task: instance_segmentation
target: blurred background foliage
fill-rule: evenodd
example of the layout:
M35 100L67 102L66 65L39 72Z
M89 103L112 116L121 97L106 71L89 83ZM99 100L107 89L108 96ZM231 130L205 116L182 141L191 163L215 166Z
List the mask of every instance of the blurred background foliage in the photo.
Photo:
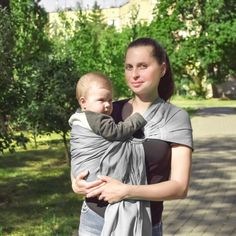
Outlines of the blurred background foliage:
M67 135L69 130L68 121L69 116L75 111L77 104L75 97L75 84L81 75L90 71L98 70L108 75L114 84L115 94L115 99L132 96L124 81L124 56L126 47L131 40L141 36L149 36L159 41L166 49L169 54L175 77L177 95L204 99L207 95L207 85L215 86L225 80L230 76L235 76L236 68L235 58L236 44L236 2L232 0L172 0L158 1L153 13L154 19L150 24L137 22L134 10L130 20L130 24L118 32L114 26L109 26L103 23L103 16L100 8L96 4L91 12L87 15L79 9L74 23L77 27L72 27L71 22L63 12L59 13L62 24L53 34L49 33L52 27L49 23L48 14L39 5L39 1L29 0L15 0L13 1L3 1L0 6L0 143L0 153L7 151L13 151L18 143L24 143L28 140L24 135L25 130L31 134L37 147L37 137L43 134L58 133L62 137L68 162L69 160L69 152L67 142Z

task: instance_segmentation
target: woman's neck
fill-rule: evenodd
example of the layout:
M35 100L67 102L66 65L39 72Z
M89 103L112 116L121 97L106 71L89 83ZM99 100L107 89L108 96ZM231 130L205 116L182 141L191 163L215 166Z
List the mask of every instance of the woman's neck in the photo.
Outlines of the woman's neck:
M147 99L140 99L140 98L136 96L129 102L131 102L133 110L133 113L138 112L142 114L146 111L148 107L152 104L153 100Z
M129 116L137 112L141 114L145 114L144 113L149 107L158 97L159 96L156 96L152 98L142 98L138 96L135 96L135 97L131 99L127 102L123 108L122 115L123 119L125 119Z

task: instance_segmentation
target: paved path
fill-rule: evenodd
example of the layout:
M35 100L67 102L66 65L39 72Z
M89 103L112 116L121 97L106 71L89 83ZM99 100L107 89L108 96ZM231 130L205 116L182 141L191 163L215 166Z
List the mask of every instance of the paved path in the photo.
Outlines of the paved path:
M236 108L210 108L200 110L192 119L194 142L195 150L193 154L193 163L192 174L189 193L187 198L183 200L166 201L163 219L164 227L164 236L213 236L217 235L224 236L236 236Z

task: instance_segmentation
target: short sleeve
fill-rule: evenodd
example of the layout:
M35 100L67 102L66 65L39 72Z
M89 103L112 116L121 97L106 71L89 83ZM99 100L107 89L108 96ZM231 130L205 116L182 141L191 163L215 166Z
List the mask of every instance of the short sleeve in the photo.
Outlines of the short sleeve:
M185 145L193 149L193 145L192 128L190 118L188 114L185 110L181 109L178 109L166 122L165 126L162 128L164 128L164 132L163 132L165 136L164 139L172 143L181 144L181 145Z

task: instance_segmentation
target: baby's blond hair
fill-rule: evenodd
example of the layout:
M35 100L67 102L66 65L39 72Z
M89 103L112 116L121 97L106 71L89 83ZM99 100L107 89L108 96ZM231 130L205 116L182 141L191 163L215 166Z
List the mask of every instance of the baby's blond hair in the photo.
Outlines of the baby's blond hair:
M112 84L109 78L100 72L90 72L88 73L83 75L78 81L76 87L76 97L79 103L80 96L81 97L83 96L86 97L88 91L92 83L101 83L103 84L112 90Z

